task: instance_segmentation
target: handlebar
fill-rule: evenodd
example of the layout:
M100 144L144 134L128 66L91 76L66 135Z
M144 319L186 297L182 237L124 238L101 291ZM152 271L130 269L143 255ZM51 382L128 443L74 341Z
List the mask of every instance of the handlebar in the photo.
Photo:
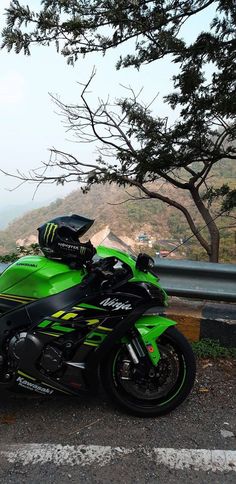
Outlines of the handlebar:
M83 284L87 285L96 283L96 285L100 284L100 288L107 289L112 286L118 282L127 275L127 269L123 268L119 268L115 269L114 268L118 261L115 257L110 257L105 259L101 259L88 267L88 271L89 271L88 275L84 279Z

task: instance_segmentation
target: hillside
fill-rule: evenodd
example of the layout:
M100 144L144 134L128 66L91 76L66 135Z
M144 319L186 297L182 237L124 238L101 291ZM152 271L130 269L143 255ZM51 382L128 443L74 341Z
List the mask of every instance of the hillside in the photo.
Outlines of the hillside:
M127 191L112 184L108 185L93 186L87 195L79 189L73 192L64 198L59 199L47 206L29 212L10 223L6 229L0 231L0 256L15 250L17 245L28 245L37 241L37 227L43 223L59 215L75 213L95 219L95 223L86 235L86 239L107 226L119 237L126 238L133 241L133 248L137 250L137 237L146 234L151 241L147 250L144 243L144 249L152 254L160 250L170 251L184 239L188 238L191 233L183 215L176 210L157 200L132 200L133 195L141 197L138 192L130 188ZM221 261L236 262L234 234L233 228L220 231L223 238L221 246ZM179 258L184 257L203 260L207 257L193 238L189 243L175 252L174 256ZM191 213L197 222L198 218L192 202L186 193L174 189L170 186L166 185L161 188L162 192L191 208Z
M80 214L95 219L95 223L89 232L89 237L108 225L113 232L120 236L126 236L133 239L141 233L146 233L158 239L168 239L171 235L168 221L172 210L157 200L151 200L129 201L126 203L122 203L130 197L125 190L114 185L107 185L105 186L94 186L88 194L84 195L80 189L73 192L64 198L59 199L47 206L31 211L9 224L6 230L0 232L0 253L5 253L15 249L16 243L19 239L25 240L32 236L37 236L37 227L48 220L59 215L74 213ZM136 193L134 190L128 190L132 195ZM32 237L29 242L34 241Z

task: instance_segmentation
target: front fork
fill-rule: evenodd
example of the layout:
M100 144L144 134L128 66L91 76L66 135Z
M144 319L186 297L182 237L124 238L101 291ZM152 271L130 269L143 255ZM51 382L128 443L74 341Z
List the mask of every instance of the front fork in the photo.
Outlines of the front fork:
M149 315L151 316L142 316L135 324L136 329L139 334L130 341L125 343L130 356L134 364L138 364L141 358L145 357L147 353L153 366L157 366L160 359L160 354L157 343L157 339L168 329L166 328L173 326L177 324L176 322L161 316Z

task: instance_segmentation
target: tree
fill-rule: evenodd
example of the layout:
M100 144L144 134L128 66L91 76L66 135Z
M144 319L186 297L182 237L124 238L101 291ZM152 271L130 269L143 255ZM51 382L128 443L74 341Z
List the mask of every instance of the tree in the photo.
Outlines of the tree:
M68 63L74 63L78 57L94 51L103 53L126 42L134 52L118 60L117 68L131 66L139 67L146 63L150 63L168 55L172 55L172 61L179 64L180 72L174 79L177 92L167 99L173 107L179 104L189 110L196 94L201 94L199 101L205 105L205 110L228 117L234 116L236 107L235 84L236 67L235 54L235 33L236 17L235 0L132 0L128 2L124 0L42 0L42 9L38 12L31 11L28 6L22 6L18 0L12 0L7 11L7 24L2 33L3 38L2 47L6 47L9 51L14 48L17 54L22 51L29 56L31 46L35 44L48 45L55 43L57 50L67 58ZM188 45L181 37L181 29L184 24L203 11L208 15L210 6L212 19L209 31L200 33L194 42ZM204 68L210 64L214 70L212 76L205 79Z
M117 68L131 66L139 68L145 63L149 63L169 55L179 67L179 74L173 78L175 91L167 96L166 100L173 109L180 108L180 115L175 124L170 126L167 119L156 118L148 108L140 103L135 93L131 92L131 98L118 100L114 108L102 102L94 110L88 103L86 94L90 80L82 91L82 105L68 106L55 100L68 118L69 126L81 140L89 142L99 140L100 155L95 164L83 164L77 157L53 149L54 156L46 166L65 169L64 174L48 176L33 172L29 175L18 174L22 181L30 178L38 183L49 181L63 182L76 176L78 181L85 181L87 188L93 183L114 182L125 185L135 185L148 197L157 198L182 211L192 231L212 261L218 261L220 235L211 206L219 197L223 198L221 207L217 206L219 214L228 212L236 206L236 190L224 182L221 186L211 185L211 170L216 164L228 159L236 160L235 136L236 132L235 114L236 98L234 94L235 78L235 31L236 17L235 2L229 0L147 1L137 0L129 1L107 1L43 0L41 11L36 13L21 5L17 0L13 0L7 12L7 26L3 32L3 46L10 50L14 47L18 54L22 49L28 55L33 43L47 45L54 41L58 50L67 58L69 63L74 63L79 55L95 51L105 52L126 42L134 51L118 61ZM189 193L208 231L208 236L204 238L187 207L157 190L150 189L149 182L162 180ZM194 42L188 45L181 37L182 25L209 7L214 8L214 17L209 31L200 33ZM106 155L116 157L117 165L107 161ZM211 67L205 75L205 68Z
M219 230L214 219L216 215L210 211L208 205L213 203L216 197L223 196L221 207L217 207L219 213L229 212L232 207L232 194L236 195L236 190L232 190L226 185L215 190L208 186L208 176L214 166L225 158L236 157L235 149L230 143L232 126L211 118L197 118L195 124L192 119L188 122L181 119L170 127L167 119L156 117L151 113L150 108L142 104L130 88L130 97L117 100L114 105L100 100L95 108L90 107L88 99L88 90L95 73L93 73L89 81L82 89L80 104L68 105L51 96L64 117L66 129L74 134L78 143L97 143L98 156L95 163L83 163L77 156L52 148L50 160L37 169L25 174L18 171L17 177L21 182L30 181L39 186L43 183L53 183L62 184L73 181L81 182L85 192L94 184L115 182L119 185L137 187L141 193L140 197L157 199L174 207L184 215L192 232L207 253L210 261L218 261L219 251ZM175 193L166 194L170 186L182 190L190 195L197 213L195 222L193 207L187 208L184 202L177 201ZM201 226L207 226L208 238L203 236L199 229L199 215L201 220ZM155 186L149 185L154 182L159 182Z

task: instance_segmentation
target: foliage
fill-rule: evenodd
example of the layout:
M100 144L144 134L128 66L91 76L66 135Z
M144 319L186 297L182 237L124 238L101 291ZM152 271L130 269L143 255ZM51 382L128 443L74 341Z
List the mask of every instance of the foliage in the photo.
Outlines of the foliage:
M23 246L17 247L17 252L13 252L9 254L1 255L0 256L0 262L3 263L11 263L24 256L29 255L36 255L41 254L41 252L38 244L32 244L29 246L25 247Z
M66 126L76 137L77 141L92 143L98 142L99 156L94 163L82 163L79 157L56 149L51 150L52 155L47 166L50 170L49 177L43 164L43 171L34 170L27 174L16 175L22 181L30 180L40 185L45 182L61 183L75 181L83 183L85 193L92 185L116 182L120 186L136 186L141 194L136 199L154 198L174 207L184 215L192 232L211 260L217 263L219 252L219 230L215 220L224 212L234 209L234 191L228 184L213 189L207 184L212 168L226 159L236 159L236 149L232 138L235 128L232 123L226 126L221 120L221 130L216 131L219 123L213 114L210 118L203 109L189 115L180 116L173 126L169 125L168 120L153 115L149 107L140 102L134 92L130 89L130 98L119 99L113 105L100 100L97 107L89 106L88 95L93 76L83 88L81 95L81 104L71 105L66 104L56 98L52 98L65 117ZM189 194L190 203L189 207L180 203L176 199L166 194L164 182ZM200 227L195 223L196 213L202 217ZM152 189L148 184L158 181L159 186ZM51 173L52 169L55 173L52 181ZM206 227L204 236L202 232L202 227ZM217 202L217 206L212 207L213 201ZM221 198L221 205L217 201Z
M2 255L0 257L0 263L11 263L17 260L19 255L18 253L12 252L13 253Z
M57 49L71 62L77 60L79 55L95 51L103 53L110 49L126 42L128 47L135 51L119 61L118 67L138 66L155 61L167 55L171 55L173 61L180 66L179 74L174 78L176 91L167 98L172 107L182 106L181 116L186 122L190 117L204 134L204 123L214 115L220 121L220 117L229 118L235 114L236 100L233 96L235 77L235 35L236 13L234 0L153 0L133 0L129 2L122 0L84 0L79 2L74 0L43 0L41 10L35 13L27 6L22 6L18 0L12 0L7 11L7 24L3 31L3 46L10 50L14 48L17 53L23 50L25 54L30 54L30 48L32 44L48 45L56 42ZM211 15L211 23L208 31L200 33L193 43L187 44L181 36L183 25L205 10L206 15ZM206 76L205 69L208 64L213 67L212 75ZM134 42L127 42L134 38Z
M208 187L203 197L203 200L208 200L208 205L211 206L213 202L221 197L223 198L222 206L222 210L225 212L230 212L235 206L236 208L236 189L230 189L229 185L225 184L223 184L220 188Z
M200 358L210 358L214 359L219 358L236 358L236 348L232 347L233 348L225 347L220 345L219 341L210 339L201 339L201 340L197 342L193 342L192 345L193 350L196 356Z
M43 0L41 10L34 12L28 6L24 6L17 0L12 0L8 9L7 25L3 32L4 44L9 50L14 47L17 53L23 50L28 56L32 44L36 43L47 45L54 42L57 49L67 58L69 63L76 61L79 55L95 51L103 53L133 39L129 46L134 52L119 60L118 67L132 65L139 67L145 63L149 63L170 53L180 62L189 54L188 62L193 55L196 60L196 64L211 60L216 60L220 71L224 53L230 69L233 55L232 44L227 42L232 34L233 24L235 16L234 1L226 0L191 0L187 1L165 0L132 0L128 2L124 0L85 0L81 1L69 0ZM201 32L194 44L187 45L181 37L181 27L192 17L205 10L214 5L216 14L211 23L211 32ZM186 72L184 78L186 89L192 79L197 86L200 77L195 75L195 71L193 65L191 70ZM219 50L224 41L224 52ZM223 78L225 90L227 84Z

